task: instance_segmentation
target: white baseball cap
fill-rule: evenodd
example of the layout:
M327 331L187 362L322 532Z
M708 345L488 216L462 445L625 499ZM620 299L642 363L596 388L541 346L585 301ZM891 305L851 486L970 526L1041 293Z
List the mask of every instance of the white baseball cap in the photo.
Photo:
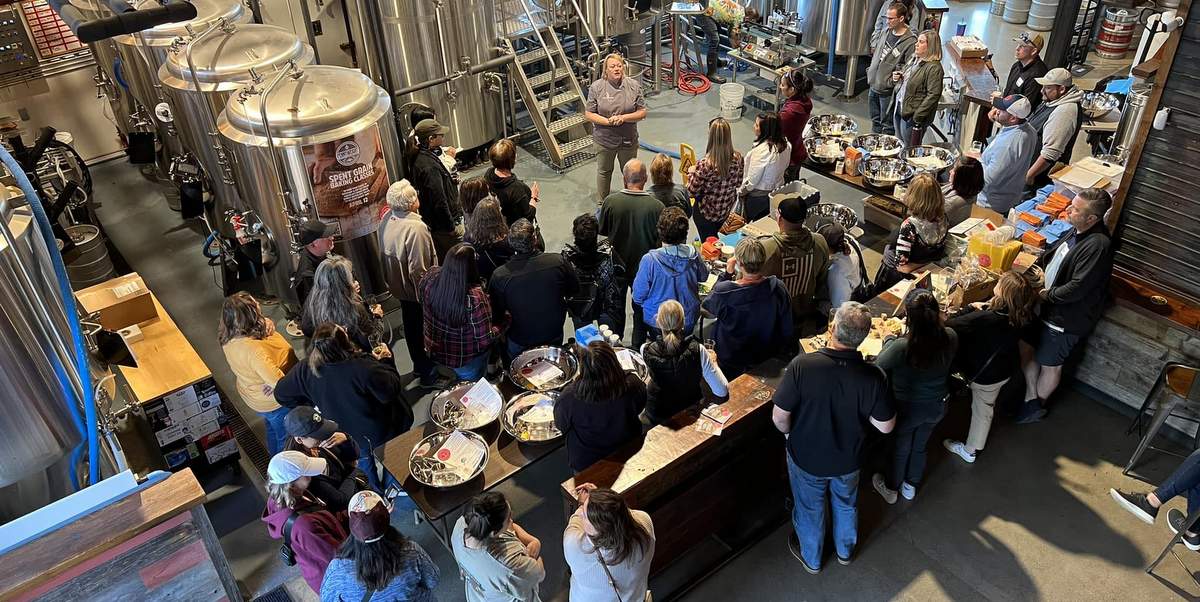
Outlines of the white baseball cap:
M271 458L268 467L268 477L270 482L277 485L287 484L306 476L310 477L324 474L326 467L326 460L309 456L299 451L283 451Z
M1031 112L1031 105L1027 98L1019 94L1014 94L1001 98L994 98L992 103L994 107L1003 110L1020 119L1027 119Z
M1035 79L1036 82L1044 86L1047 85L1071 86L1073 82L1072 74L1065 68L1055 68L1048 71L1046 75Z

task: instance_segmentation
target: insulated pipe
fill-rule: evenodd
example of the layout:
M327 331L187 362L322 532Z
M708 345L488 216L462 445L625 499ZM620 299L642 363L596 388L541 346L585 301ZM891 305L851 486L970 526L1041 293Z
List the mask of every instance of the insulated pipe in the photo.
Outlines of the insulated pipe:
M289 192L289 185L278 165L277 151L270 128L267 112L267 103L269 95L285 76L289 75L294 71L299 71L295 61L289 61L287 67L279 71L271 80L260 96L260 114L270 155L269 159L281 190L281 208L284 215L288 214L287 196Z
M119 35L133 34L166 23L186 21L196 18L198 10L189 2L172 2L162 6L139 10L134 10L126 0L107 0L106 4L115 14L111 17L90 21L68 0L47 0L48 4L71 30L82 42L91 43L107 39Z
M406 95L443 84L455 79L469 75L473 75L505 66L513 61L512 55L505 55L474 65L470 68L396 90L392 94L397 97Z
M218 162L222 170L222 180L225 184L232 185L236 184L228 165L228 158L224 148L220 141L217 123L217 117L210 102L200 99L205 108L212 128L207 132L211 140L212 149L216 152ZM197 94L203 95L194 64L193 53L196 44L200 42L218 30L226 31L226 27L230 27L229 34L236 30L236 26L229 23L223 18L207 30L198 35L193 36L188 42L185 55L190 77Z
M443 4L442 0L434 0L435 10L435 27L439 45L438 52L444 74L450 74L450 68L446 60L446 45L444 41L442 11ZM453 87L449 84L454 78L450 78L445 81L447 98L452 102L455 100L457 95ZM461 74L463 72L456 72Z

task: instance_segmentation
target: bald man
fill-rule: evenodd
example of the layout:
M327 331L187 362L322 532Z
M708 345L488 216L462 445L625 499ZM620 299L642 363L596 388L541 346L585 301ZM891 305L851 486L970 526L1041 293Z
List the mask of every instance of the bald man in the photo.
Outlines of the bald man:
M664 208L663 203L644 190L648 179L647 168L641 160L634 158L625 163L622 170L623 190L609 194L602 203L597 216L600 234L607 236L617 256L625 267L625 287L633 281L643 256L651 250L659 246L657 221ZM645 325L640 318L640 309L635 303L633 338L636 344L645 337Z

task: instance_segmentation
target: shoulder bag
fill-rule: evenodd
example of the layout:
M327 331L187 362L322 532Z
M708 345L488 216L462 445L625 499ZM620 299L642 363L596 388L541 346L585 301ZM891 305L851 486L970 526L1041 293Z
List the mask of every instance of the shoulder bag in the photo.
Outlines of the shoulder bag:
M873 297L873 288L867 272L859 244L852 238L847 235L848 244L852 247L857 256L859 265L860 283L851 291L850 300L857 302L864 303Z

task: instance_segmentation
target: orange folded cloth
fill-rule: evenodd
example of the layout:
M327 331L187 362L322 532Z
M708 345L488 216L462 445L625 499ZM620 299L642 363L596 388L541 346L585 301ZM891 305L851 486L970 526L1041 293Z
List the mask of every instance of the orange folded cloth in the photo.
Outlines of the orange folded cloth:
M1038 248L1042 248L1046 246L1046 238L1041 234L1035 231L1028 231L1021 235L1021 242Z
M1041 226L1044 221L1026 212L1022 212L1018 214L1018 219L1019 219L1034 226Z

